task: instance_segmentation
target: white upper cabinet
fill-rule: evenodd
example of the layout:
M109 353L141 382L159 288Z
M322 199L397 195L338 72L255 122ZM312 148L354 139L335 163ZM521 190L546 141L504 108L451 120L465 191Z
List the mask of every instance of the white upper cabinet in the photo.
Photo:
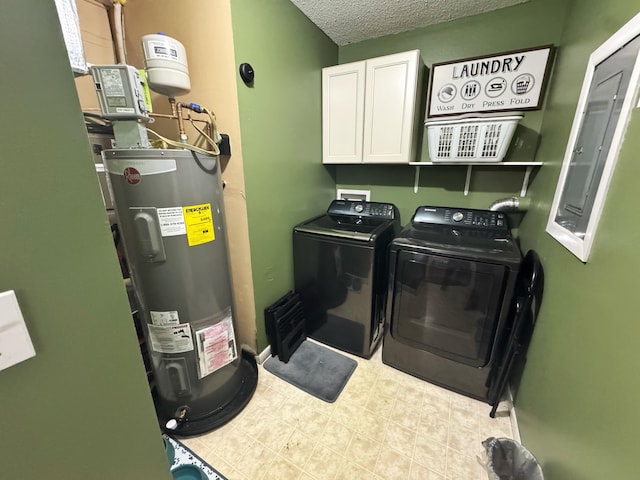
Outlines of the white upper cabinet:
M363 157L363 163L407 163L413 160L412 156L415 152L415 132L419 122L416 121L418 68L420 61L419 50L366 60L366 72Z
M364 106L365 94L365 61L324 68L323 71L323 163L362 163Z
M414 158L418 123L416 116L419 99L419 78L422 65L418 49L359 62L340 65L323 69L323 163L339 164L360 163L409 163Z

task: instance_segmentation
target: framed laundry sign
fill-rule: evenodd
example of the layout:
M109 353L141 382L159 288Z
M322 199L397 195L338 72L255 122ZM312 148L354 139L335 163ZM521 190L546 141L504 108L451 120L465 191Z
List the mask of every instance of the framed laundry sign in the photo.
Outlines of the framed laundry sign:
M540 109L550 67L554 45L547 45L538 47L434 64L432 66L431 81L426 118L482 112L517 111Z

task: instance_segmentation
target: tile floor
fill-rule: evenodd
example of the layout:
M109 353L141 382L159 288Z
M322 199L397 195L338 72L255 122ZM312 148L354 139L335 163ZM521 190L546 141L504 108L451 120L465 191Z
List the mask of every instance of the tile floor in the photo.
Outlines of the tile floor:
M487 479L481 441L491 436L513 437L507 409L501 407L495 420L489 417L490 406L427 383L382 364L380 347L370 361L353 356L358 362L358 366L336 402L330 404L315 398L276 377L260 366L257 389L250 402L238 416L222 427L206 434L181 440L230 480L466 480Z

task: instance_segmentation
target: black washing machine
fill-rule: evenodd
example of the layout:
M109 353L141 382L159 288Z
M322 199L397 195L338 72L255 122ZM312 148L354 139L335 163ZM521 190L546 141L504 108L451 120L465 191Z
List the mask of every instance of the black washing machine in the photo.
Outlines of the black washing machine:
M387 321L383 344L382 358L384 363L418 377L462 394L491 403L494 389L490 388L493 374L503 353L506 336L511 320L510 307L521 259L521 252L510 232L504 212L439 207L421 206L416 211L410 224L402 230L390 245Z
M307 336L341 350L369 359L382 337L384 322L387 286L387 247L400 229L398 209L392 204L373 202L334 200L325 214L308 220L294 227L293 234L294 272L295 288L299 295L305 314Z

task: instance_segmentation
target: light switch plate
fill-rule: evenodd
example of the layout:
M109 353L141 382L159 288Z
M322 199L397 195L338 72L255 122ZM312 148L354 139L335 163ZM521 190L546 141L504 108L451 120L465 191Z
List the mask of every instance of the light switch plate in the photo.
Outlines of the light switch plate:
M14 290L4 292L0 293L0 370L10 367L27 359L35 356L35 351L28 332Z

